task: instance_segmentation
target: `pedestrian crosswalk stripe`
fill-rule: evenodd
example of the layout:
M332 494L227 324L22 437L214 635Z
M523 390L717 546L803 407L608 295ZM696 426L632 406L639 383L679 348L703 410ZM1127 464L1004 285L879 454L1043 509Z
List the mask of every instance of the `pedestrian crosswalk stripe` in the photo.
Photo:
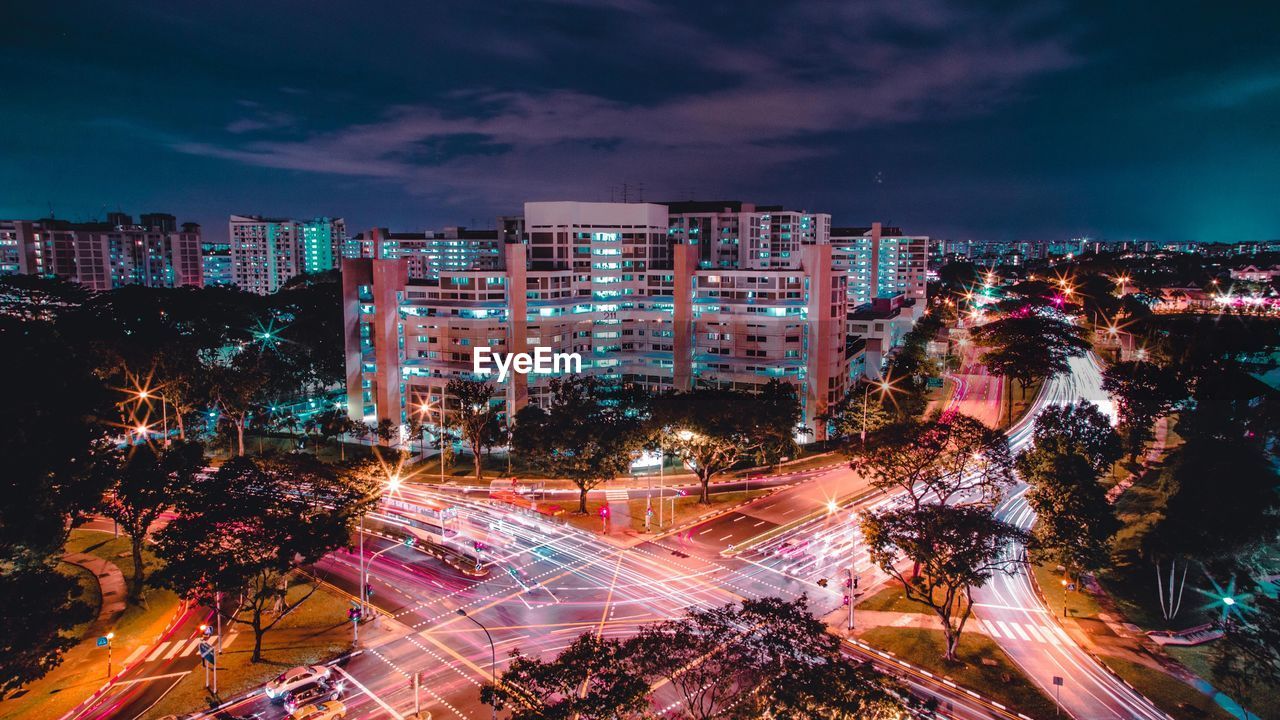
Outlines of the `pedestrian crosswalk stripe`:
M982 622L988 635L995 638L1001 638L1002 636L992 621L983 620Z
M1029 632L1034 639L1039 642L1045 642L1041 635L1037 630L1036 625L1031 624L1026 625L1027 632Z
M146 658L146 662L152 662L160 658L169 643L165 641L156 646L153 652Z
M186 646L179 655L181 657L186 657L192 653L198 646L201 641L201 638L195 638L186 644Z
M1002 636L1006 637L1010 639L1016 639L1015 633L1002 621L996 621L996 623L999 627L1001 631Z
M1030 641L1030 638L1027 633L1023 630L1021 625L1015 622L1014 623L1010 623L1012 627L1022 639L1026 641Z
M124 664L129 665L140 656L149 649L149 645L142 645L137 648L129 655Z
M225 650L226 648L230 647L234 640L238 637L238 633L233 632L226 636L223 640L221 646L221 650Z
M163 659L168 661L178 655L185 643L183 640L178 640L173 642L172 646L167 653L164 654Z

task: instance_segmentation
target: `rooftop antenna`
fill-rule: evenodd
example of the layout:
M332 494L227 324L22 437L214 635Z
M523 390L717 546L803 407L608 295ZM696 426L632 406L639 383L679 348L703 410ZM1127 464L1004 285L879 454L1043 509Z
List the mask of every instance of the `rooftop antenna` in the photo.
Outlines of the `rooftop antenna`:
M629 191L628 184L624 181L622 185L621 192L621 201L626 204L629 200Z
M51 201L46 200L49 211L49 219L55 219L54 209Z
M644 189L644 182L639 182L637 190L637 202L644 203L643 195Z

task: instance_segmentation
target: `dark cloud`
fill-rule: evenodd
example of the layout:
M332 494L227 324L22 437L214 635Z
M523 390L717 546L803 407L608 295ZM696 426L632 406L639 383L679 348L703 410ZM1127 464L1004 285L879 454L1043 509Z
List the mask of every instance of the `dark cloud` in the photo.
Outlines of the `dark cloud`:
M343 3L258 3L238 9L162 4L110 8L86 3L27 10L0 56L12 77L8 115L0 118L0 138L14 148L0 172L0 215L41 213L48 198L88 214L105 204L167 208L219 225L228 212L345 214L356 225L420 226L471 221L515 210L524 198L607 199L612 186L644 183L647 197L734 196L827 210L849 224L880 217L933 234L1018 237L1081 233L1175 237L1246 232L1278 236L1275 110L1280 98L1280 57L1266 40L1275 15L1242 17L1174 4L1142 20L1108 4L1035 2L954 3L937 0L665 3L645 0L545 0L512 4L408 3L375 9ZM1228 38L1232 53L1211 54L1192 43ZM1235 215L1231 223L1213 222L1215 209Z

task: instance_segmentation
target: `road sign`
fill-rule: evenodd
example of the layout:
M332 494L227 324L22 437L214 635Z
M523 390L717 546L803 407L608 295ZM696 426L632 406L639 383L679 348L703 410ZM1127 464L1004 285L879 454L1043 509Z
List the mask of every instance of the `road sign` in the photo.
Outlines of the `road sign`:
M104 647L108 645L109 639L105 636L101 636L97 638L96 645L99 647Z
M212 644L202 641L198 647L198 652L203 661L207 663L214 663L214 648Z
M1060 676L1052 676L1052 684L1056 686L1063 686L1064 682L1064 678Z

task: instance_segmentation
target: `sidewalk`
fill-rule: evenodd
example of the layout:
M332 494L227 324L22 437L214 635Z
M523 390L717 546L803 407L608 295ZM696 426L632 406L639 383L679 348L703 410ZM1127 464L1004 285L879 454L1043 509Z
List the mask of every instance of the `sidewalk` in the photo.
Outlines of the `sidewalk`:
M96 637L106 635L125 612L127 595L125 581L122 573L116 565L102 558L86 553L78 552L63 554L61 561L79 566L87 570L98 580L101 592L102 602L98 616L85 632L85 637Z

